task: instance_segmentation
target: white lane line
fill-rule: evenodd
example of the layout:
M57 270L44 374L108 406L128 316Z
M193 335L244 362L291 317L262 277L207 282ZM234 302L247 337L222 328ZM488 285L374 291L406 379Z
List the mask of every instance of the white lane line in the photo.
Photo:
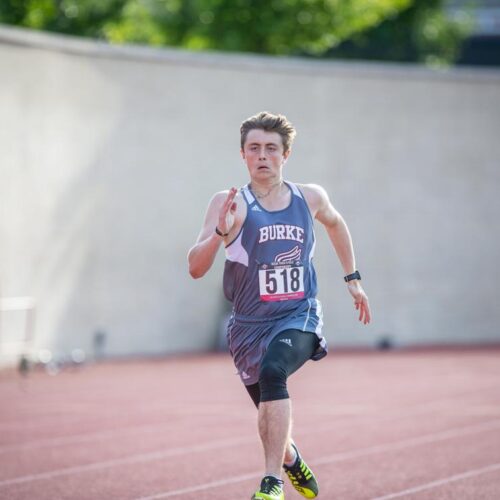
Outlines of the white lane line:
M8 445L0 446L0 455L9 452L21 451L27 449L63 446L72 443L80 443L91 441L94 437L96 440L111 439L122 434L136 434L148 433L148 431L143 429L146 425L138 425L119 430L115 430L101 431L93 433L70 435L62 437L49 438ZM466 392L445 399L430 401L406 408L406 411L395 412L381 417L375 416L365 410L356 415L351 415L348 421L335 422L327 427L337 429L340 427L352 425L353 419L362 420L369 418L372 423L375 419L378 422L384 422L407 417L412 417L439 410L440 406L446 406L449 402L458 400L463 401L463 396L470 393ZM487 391L493 389L498 390L498 385L480 389L474 393ZM249 416L248 418L238 417L239 420L255 420ZM310 432L317 432L329 429L322 427L319 430L315 429ZM163 424L158 424L158 427L162 428ZM34 422L33 427L38 426ZM354 410L359 410L358 406ZM452 414L456 415L455 410ZM154 427L149 425L146 427Z
M16 477L0 481L0 487L31 482L34 481L69 475L77 473L104 469L119 466L164 459L169 457L230 447L254 441L255 437L248 437L244 438L236 438L225 440L218 440L199 445L184 447L173 448L169 450L134 455L118 459L109 460L78 466L63 468L41 473Z
M449 477L434 481L401 491L387 495L374 498L371 500L387 500L400 497L433 488L453 482L465 479L498 470L500 470L500 463L496 463L482 468L468 471L464 473L454 475Z
M220 440L187 447L179 447L168 450L134 455L122 458L91 463L84 465L52 470L47 472L16 477L0 481L0 487L69 475L83 472L99 470L118 466L160 460L170 457L231 447L240 444L250 443L255 441L254 435L249 437ZM468 426L456 429L403 440L395 443L374 446L348 452L339 453L319 459L311 463L317 465L383 452L432 442L485 431L492 429L500 428L500 420L494 420L485 423ZM309 434L311 430L297 433L299 435ZM313 432L319 432L320 428L316 427Z
M69 423L76 425L88 422L88 420L83 419L77 415L67 415L62 419L58 417L54 419L52 415L43 415L38 418L38 421L33 422L31 416L29 421L19 421L19 418L13 421L4 421L0 420L0 429L7 431L24 431L34 429L38 430L42 427L61 426L65 426ZM442 400L444 404L449 401L462 400L464 396L473 395L494 390L498 391L498 383L493 385L485 386L472 390L464 391ZM166 405L158 404L152 410L150 406L145 410L137 412L138 416L150 415L156 412L161 411L172 413L171 403ZM118 412L110 411L103 416L112 423L112 419L117 416L121 416L123 412ZM437 399L416 404L414 408L418 408L429 405L438 403ZM214 418L220 411L220 406L214 405L208 411ZM181 417L187 414L185 411L182 410L174 412L175 416ZM98 420L100 424L102 421L102 416L98 416L90 421ZM28 414L29 407L23 410ZM64 397L67 393L60 393ZM203 413L207 412L206 408Z
M496 429L500 427L500 419L482 424L422 436L384 445L379 445L335 454L309 461L310 465L323 465L386 452L445 440L449 439ZM222 480L156 494L151 496L141 497L135 500L153 500L164 498L172 497L234 483L261 476L261 472L252 472L244 475Z
M59 416L54 418L50 415L39 416L32 414L27 421L20 421L20 419L13 421L0 422L0 430L21 431L21 432L32 429L39 429L42 427L65 426L69 423L76 425L97 421L101 423L105 418L112 426L114 418L123 416L123 410L110 410L102 414L97 414L89 419L84 419L79 415L61 415L59 411ZM172 403L156 406L141 410L135 410L134 416L141 418L160 413L179 418L193 417L192 412L187 412L183 409L178 410L172 409ZM203 416L212 417L216 418L221 412L221 405L212 407L205 404L203 407ZM72 405L69 410L65 406L62 411L79 411ZM234 405L227 403L224 407L234 409ZM88 411L88 406L80 405L84 410ZM61 406L57 405L58 409Z
M82 434L76 434L52 438L41 439L24 443L13 444L0 446L0 454L22 450L29 450L39 448L62 446L72 444L90 442L127 436L128 434L137 435L152 433L156 433L160 430L166 428L167 424L158 424L156 425L149 425L135 426L131 428L126 428L114 430L104 431Z
M203 484L197 486L189 487L155 495L146 497L142 497L136 500L152 500L156 499L172 497L195 492L199 491L203 491L210 488L214 488L220 486L228 486L226 485L242 482L247 480L254 479L261 477L262 473L260 472L254 472L221 480Z
M315 465L321 465L334 462L341 460L346 460L383 452L400 450L409 447L422 445L445 440L497 429L500 428L500 420L494 420L483 423L421 436L413 438L406 439L393 443L372 446L367 448L334 454L330 456L323 457L315 461L310 461Z
M48 447L52 448L76 443L80 443L100 441L108 439L115 439L121 437L125 438L130 436L150 434L159 432L166 429L171 429L172 424L167 422L158 424L146 424L134 425L121 428L63 436L50 438L40 439L23 443L0 445L0 455L13 452ZM221 424L221 418L230 422L235 420L235 416L229 417L220 417L217 423ZM247 420L255 421L250 416ZM238 420L243 421L243 418L238 417Z

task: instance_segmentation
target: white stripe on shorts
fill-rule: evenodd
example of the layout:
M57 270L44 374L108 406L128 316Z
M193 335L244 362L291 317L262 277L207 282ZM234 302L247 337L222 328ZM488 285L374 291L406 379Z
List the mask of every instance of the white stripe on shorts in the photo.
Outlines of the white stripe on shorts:
M306 331L306 327L309 320L310 315L310 311L312 304L310 299L308 299L308 302L309 306L307 311L307 315L303 326L302 329L302 331Z

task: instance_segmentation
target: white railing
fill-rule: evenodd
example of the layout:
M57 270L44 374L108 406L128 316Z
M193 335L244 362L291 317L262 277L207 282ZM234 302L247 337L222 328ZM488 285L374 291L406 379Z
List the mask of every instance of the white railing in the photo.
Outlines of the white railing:
M16 363L19 359L29 357L33 346L34 337L35 321L36 302L33 297L25 296L19 297L4 297L0 298L0 365L5 364ZM8 336L4 334L4 317L5 313L14 313L24 313L24 323L21 334L17 336L17 340L13 340L11 335Z

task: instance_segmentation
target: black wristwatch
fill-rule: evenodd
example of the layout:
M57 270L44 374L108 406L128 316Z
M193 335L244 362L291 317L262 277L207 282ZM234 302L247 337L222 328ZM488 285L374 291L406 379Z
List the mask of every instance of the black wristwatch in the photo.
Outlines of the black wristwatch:
M230 233L225 233L225 234L220 231L216 225L215 230L216 234L217 234L222 237L224 237L228 235Z
M359 271L356 270L355 272L344 277L344 281L347 282L351 281L356 279L361 280L361 276L359 272Z

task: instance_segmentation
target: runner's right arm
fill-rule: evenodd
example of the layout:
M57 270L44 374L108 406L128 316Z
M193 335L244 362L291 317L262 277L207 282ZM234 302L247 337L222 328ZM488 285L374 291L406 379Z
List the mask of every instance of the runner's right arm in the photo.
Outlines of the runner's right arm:
M205 217L205 221L195 244L188 252L189 273L194 279L201 278L211 268L220 245L224 238L220 236L215 232L216 226L222 234L228 234L234 224L234 213L236 209L234 201L237 191L234 187L229 190L215 194L210 202Z

